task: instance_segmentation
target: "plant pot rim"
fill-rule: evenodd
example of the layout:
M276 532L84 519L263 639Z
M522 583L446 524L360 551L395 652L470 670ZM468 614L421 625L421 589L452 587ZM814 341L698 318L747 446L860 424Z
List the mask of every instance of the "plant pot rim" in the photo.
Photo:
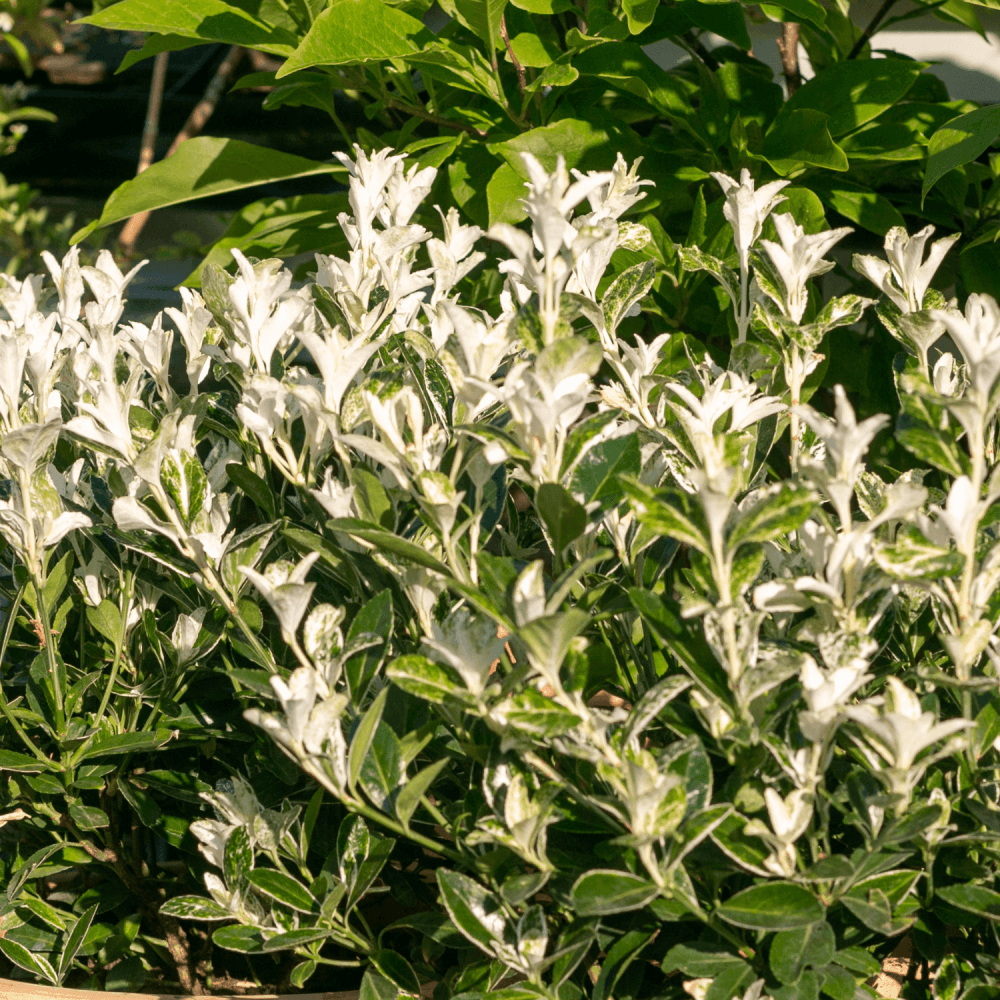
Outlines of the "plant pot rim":
M0 1000L21 1000L28 997L38 1000L43 997L60 998L64 1000L93 1000L96 991L57 987L5 979L0 979ZM303 993L283 995L267 994L250 994L241 996L234 994L211 994L221 1000L290 1000L359 1000L359 990L317 993ZM160 994L117 992L113 994L123 1000L190 1000L185 994Z

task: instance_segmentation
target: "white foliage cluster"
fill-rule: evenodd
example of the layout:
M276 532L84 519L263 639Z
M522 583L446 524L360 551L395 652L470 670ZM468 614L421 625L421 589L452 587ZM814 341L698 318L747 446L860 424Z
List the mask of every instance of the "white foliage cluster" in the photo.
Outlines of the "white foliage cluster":
M644 196L635 163L584 175L525 156L528 230L500 224L484 234L509 250L499 316L463 306L455 289L483 261L479 231L450 210L436 235L414 220L436 177L386 150L369 156L359 151L348 166L351 214L339 217L350 250L345 259L317 254L315 281L298 288L279 260L253 262L234 250L238 272L144 324L121 322L128 280L105 251L94 268L47 258L55 293L37 275L0 286L0 458L7 487L0 505L0 532L33 579L43 579L47 552L70 533L102 523L137 541L158 535L174 548L152 553L173 572L181 567L243 626L238 603L249 584L269 603L300 666L272 684L282 711L251 717L326 787L347 801L360 797L347 737L361 708L345 697L344 665L362 646L344 640L341 609L311 605L318 554L261 565L265 543L230 530L231 466L278 470L297 494L325 511L348 552L366 550L401 583L429 658L455 672L462 684L450 696L524 752L526 772L497 774L497 814L475 836L504 844L544 871L551 797L531 773L533 740L596 764L609 790L602 807L625 824L655 884L686 899L681 854L668 844L686 809L683 787L642 743L643 728L670 699L685 695L720 745L742 733L767 745L788 781L766 790L766 816L746 827L770 852L759 873L793 876L839 727L845 725L902 813L930 759L949 751L972 720L938 721L909 687L892 677L883 696L860 700L878 647L872 633L892 603L932 601L959 680L967 680L984 653L999 663L1000 651L988 610L1000 582L1000 546L982 553L981 524L1000 493L1000 467L992 453L1000 394L1000 309L990 297L972 296L963 313L926 290L952 240L939 241L922 260L929 232L888 234L886 261L863 257L857 264L896 309L885 317L917 357L902 379L950 419L956 467L948 495L935 504L915 473L888 485L865 471L865 455L885 418L858 421L842 389L832 419L805 404L806 383L827 330L857 321L869 302L854 295L834 300L805 323L812 279L833 266L826 256L848 230L806 233L789 214L775 214L785 181L755 189L752 179L719 176L737 253L736 270L696 250L680 251L685 268L710 270L732 297L738 336L730 371L673 349L669 332L646 342L620 330L654 282L652 263L602 281L616 247L642 245L649 233L619 218ZM614 549L628 577L641 580L648 547L663 536L687 545L692 555L683 613L699 622L729 691L724 698L700 681L652 684L645 707L593 707L565 684L564 660L586 646L587 611L562 606L586 568ZM560 579L547 591L541 558L532 559L512 587L516 654L527 661L532 689L557 720L534 724L520 702L502 697L490 665L500 654L494 624L458 605L442 617L439 600L449 581L474 590L480 578L481 526L500 467L532 489ZM392 497L416 503L421 519L395 546L352 526L369 518L357 494L359 468ZM598 447L616 442L639 452L627 495L604 510L580 474ZM760 698L796 675L801 687L799 750L758 727ZM201 388L213 365L240 393L232 427L209 418L211 399ZM213 861L237 820L229 799L214 798L226 816L195 830ZM770 482L765 461L770 444L790 424L793 476ZM179 619L172 640L185 663L198 656L203 611ZM80 585L91 604L116 587L117 571L95 557ZM947 332L962 357L943 352L930 370L927 350ZM579 507L586 523L563 545L560 524ZM170 368L179 333L186 393ZM501 523L496 530L509 555L524 557ZM527 953L506 958L528 976L534 970ZM270 657L250 628L245 640L263 661ZM59 442L79 458L55 468ZM769 216L778 240L761 238ZM96 487L114 500L102 509Z

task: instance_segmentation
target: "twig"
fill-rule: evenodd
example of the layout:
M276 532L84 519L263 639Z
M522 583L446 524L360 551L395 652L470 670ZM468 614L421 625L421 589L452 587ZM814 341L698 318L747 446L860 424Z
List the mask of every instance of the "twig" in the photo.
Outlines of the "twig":
M171 144L163 159L170 158L182 142L199 134L213 113L229 78L244 54L244 49L239 46L232 46L220 64L204 93L202 98L192 111L184 125ZM118 239L119 247L127 258L133 253L136 241L149 218L150 212L146 211L131 217L122 229Z
M790 98L802 84L799 66L798 54L799 36L799 24L792 22L785 22L782 27L782 35L776 43L781 56L783 72L786 80L788 95Z
M516 57L512 49L505 21L505 15L502 13L500 24L501 35L507 50L517 74L519 90L520 94L523 100L526 87L526 80L524 67L520 63Z
M487 131L430 113L424 110L389 97L384 103L386 107L395 110L420 118L425 121L445 127L456 129L481 138L487 136Z
M155 58L145 121L137 170L137 175L145 171L153 160L158 132L159 118L162 104L169 52L158 53Z
M898 0L883 0L882 5L876 12L868 26L856 42L849 53L846 59L851 60L857 57L871 38L881 23Z
M678 36L689 50L699 58L708 69L714 71L720 67L717 59L713 57L708 49L694 33L691 29L682 35Z

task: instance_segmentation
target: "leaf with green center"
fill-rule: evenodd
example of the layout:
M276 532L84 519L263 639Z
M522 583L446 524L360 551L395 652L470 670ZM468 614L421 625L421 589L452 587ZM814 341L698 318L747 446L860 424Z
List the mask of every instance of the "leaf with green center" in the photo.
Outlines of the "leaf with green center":
M456 928L471 942L489 954L496 954L496 945L502 945L511 934L500 900L487 891L477 882L462 873L437 868L436 876L443 903Z
M769 954L770 967L777 979L784 984L792 984L798 981L806 966L817 968L828 964L833 960L836 949L836 939L832 928L825 920L804 927L780 932L772 939Z
M179 896L169 900L161 906L159 912L165 915L185 919L212 921L228 919L233 919L234 915L225 908L213 900L195 896Z
M824 908L817 897L805 887L786 881L774 881L754 886L735 894L717 907L716 913L728 923L755 930L789 930L809 925L823 919Z
M281 903L303 913L312 913L318 910L319 904L306 887L290 875L273 869L255 869L247 874L247 879L255 888Z
M587 872L578 878L571 889L571 899L574 910L581 916L599 916L627 912L642 908L660 894L655 884L640 876L625 871L600 869Z

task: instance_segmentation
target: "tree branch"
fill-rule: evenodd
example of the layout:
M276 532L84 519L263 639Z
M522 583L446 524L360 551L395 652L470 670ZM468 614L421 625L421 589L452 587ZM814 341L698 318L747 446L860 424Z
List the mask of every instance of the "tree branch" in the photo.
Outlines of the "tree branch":
M782 35L776 43L781 56L783 72L786 80L788 96L792 96L802 83L798 60L799 24L792 22L787 22L782 25Z
M881 23L898 0L883 0L881 7L877 10L870 23L856 42L849 53L846 59L851 60L857 57L874 34Z
M526 87L526 79L524 67L520 64L513 51L511 46L508 32L505 21L505 15L502 13L500 24L501 35L507 50L517 74L519 90L520 94L523 100Z

